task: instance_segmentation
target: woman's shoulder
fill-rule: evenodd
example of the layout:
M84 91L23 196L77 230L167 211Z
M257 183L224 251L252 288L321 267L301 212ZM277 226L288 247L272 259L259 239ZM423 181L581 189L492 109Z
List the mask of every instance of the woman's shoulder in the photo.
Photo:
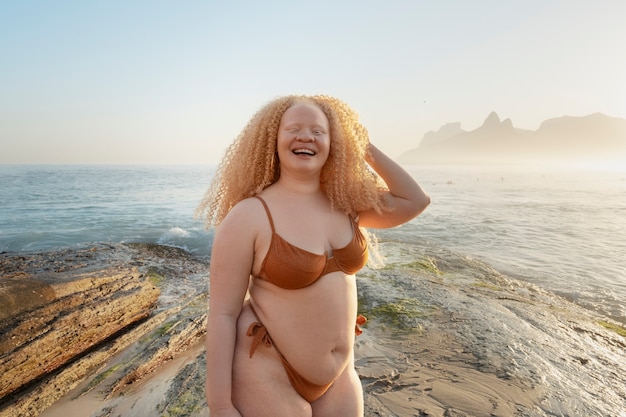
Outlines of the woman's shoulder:
M215 239L221 241L226 240L241 248L251 247L252 242L255 242L260 234L264 232L263 225L263 218L264 214L262 206L258 199L252 198L246 198L233 206L216 229Z
M253 197L249 197L237 202L229 211L219 227L239 233L244 232L248 232L257 233L262 230L267 223L267 216L263 207L263 203L259 198Z
M229 211L222 222L222 226L234 226L236 225L244 227L250 227L258 223L264 213L263 207L261 202L258 198L250 197L242 200L235 204Z

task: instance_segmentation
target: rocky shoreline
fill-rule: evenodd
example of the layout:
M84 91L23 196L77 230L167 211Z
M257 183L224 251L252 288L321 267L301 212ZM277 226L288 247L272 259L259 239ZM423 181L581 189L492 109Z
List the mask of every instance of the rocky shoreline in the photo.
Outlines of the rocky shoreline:
M366 416L518 416L589 415L625 417L626 413L626 387L621 373L626 359L626 339L600 325L598 318L560 298L525 283L509 279L485 264L437 249L386 240L380 244L388 263L381 269L365 268L358 276L360 309L370 320L356 343L356 365L365 390ZM67 417L72 416L114 417L155 416L208 416L204 393L205 366L203 344L208 284L208 262L176 248L145 244L96 244L85 247L41 253L0 254L0 417L17 416Z
M194 259L183 250L155 245L133 244L100 244L85 248L17 256L9 254L0 254L0 335L0 416L36 416L80 384L85 379L91 380L80 396L98 387L100 393L110 398L156 370L163 364L198 342L204 333L206 318L206 263ZM118 356L125 357L124 361L111 366L109 361Z

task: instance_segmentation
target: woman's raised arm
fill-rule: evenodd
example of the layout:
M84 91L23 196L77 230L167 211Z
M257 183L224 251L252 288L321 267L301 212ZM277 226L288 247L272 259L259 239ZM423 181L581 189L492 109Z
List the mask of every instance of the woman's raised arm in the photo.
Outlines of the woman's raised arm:
M367 162L386 184L389 190L384 195L387 205L392 210L379 213L372 209L359 213L359 224L364 227L379 228L385 228L397 226L411 220L425 210L430 203L430 198L407 171L376 147L370 143L366 158Z

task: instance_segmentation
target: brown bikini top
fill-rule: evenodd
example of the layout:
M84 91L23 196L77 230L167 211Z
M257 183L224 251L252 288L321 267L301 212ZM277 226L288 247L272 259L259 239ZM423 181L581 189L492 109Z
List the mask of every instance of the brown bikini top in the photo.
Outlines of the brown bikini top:
M275 232L274 225L270 211L265 201L261 197L255 196L262 202L268 217L272 232L270 246L262 263L260 271L257 277L285 289L299 289L309 286L328 273L339 271L352 275L362 268L367 263L368 257L367 242L355 220L350 216L353 232L353 238L344 248L332 249L332 257L327 252L323 254L317 254L290 244Z

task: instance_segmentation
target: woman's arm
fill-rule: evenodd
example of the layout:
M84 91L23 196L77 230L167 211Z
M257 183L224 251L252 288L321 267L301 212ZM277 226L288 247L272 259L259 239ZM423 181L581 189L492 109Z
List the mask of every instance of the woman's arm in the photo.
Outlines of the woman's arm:
M389 189L384 196L388 206L392 210L379 213L372 209L359 213L359 224L364 227L385 228L397 226L411 220L425 210L430 203L430 198L416 181L398 164L370 143L366 159L371 168L383 179Z
M235 348L237 323L248 287L254 253L254 229L251 224L251 216L247 215L246 204L240 204L232 209L216 231L213 242L210 266L210 297L206 341L206 362L207 366L206 385L206 397L212 416L240 416L232 402L232 367Z

